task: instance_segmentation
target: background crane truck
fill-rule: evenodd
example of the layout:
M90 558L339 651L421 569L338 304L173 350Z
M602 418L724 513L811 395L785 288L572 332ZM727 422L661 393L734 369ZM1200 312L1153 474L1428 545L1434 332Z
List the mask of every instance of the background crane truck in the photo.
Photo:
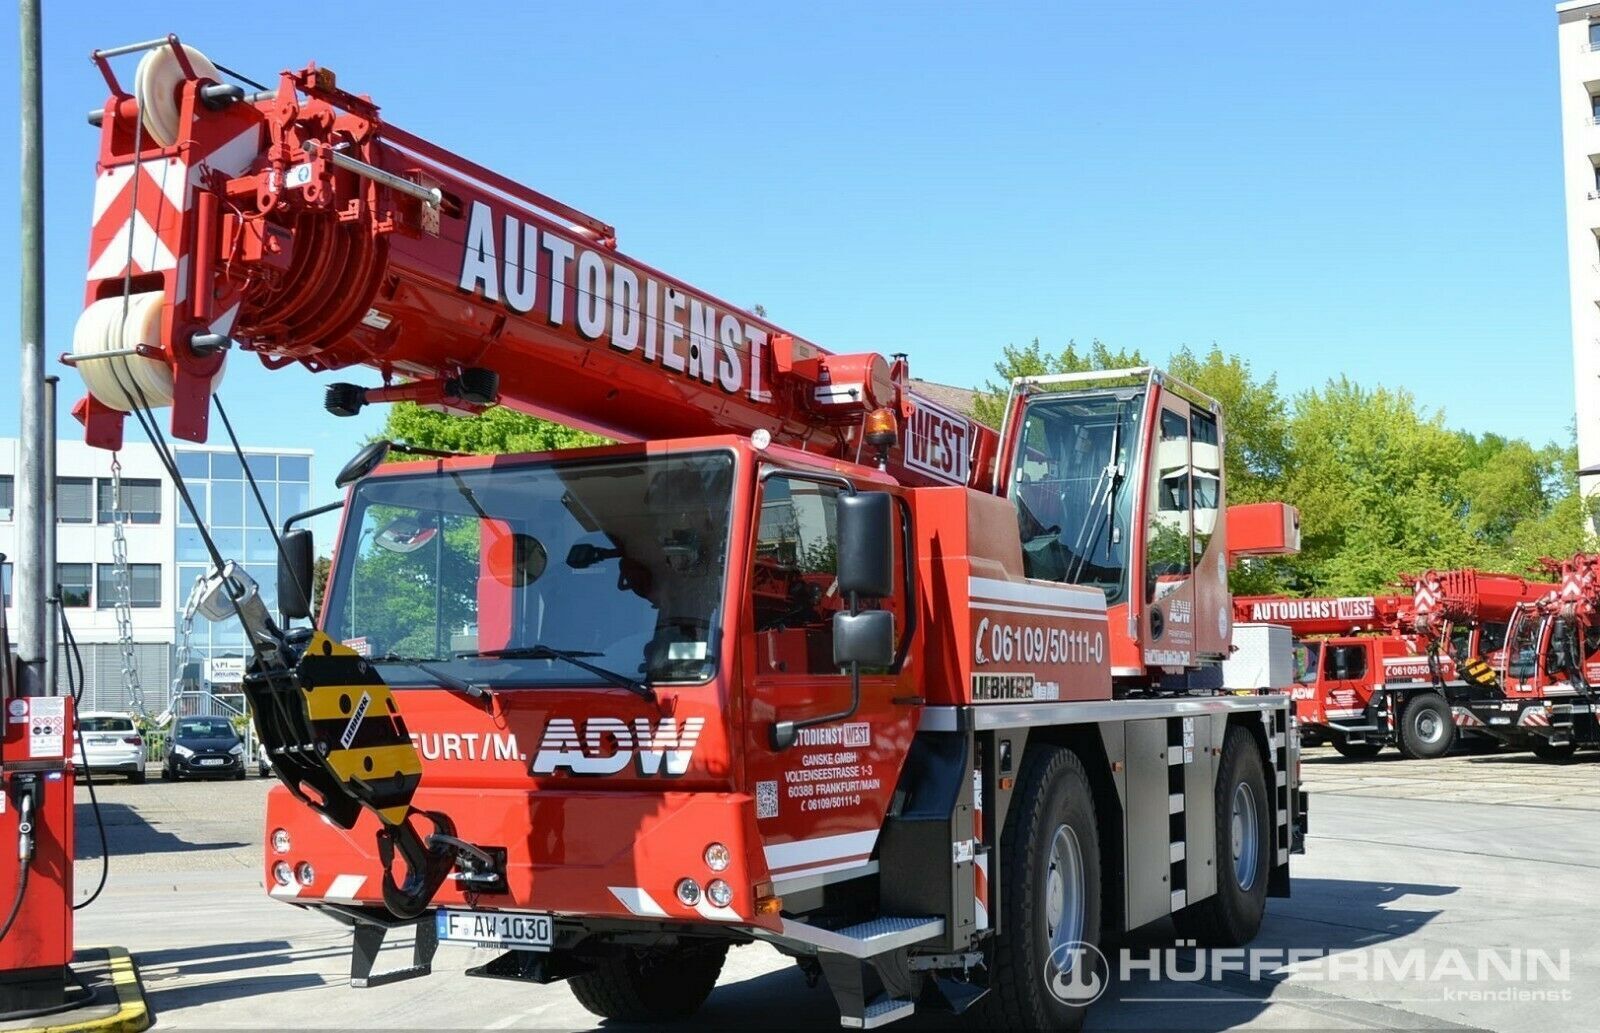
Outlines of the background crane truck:
M1581 553L1563 561L1546 561L1559 584L1539 585L1538 597L1519 600L1514 608L1501 652L1487 658L1487 669L1471 693L1456 702L1456 723L1492 736L1519 749L1529 749L1544 760L1566 760L1581 746L1600 746L1600 730L1596 721L1596 707L1600 702L1600 625L1595 612L1600 602L1600 556Z
M1400 633L1402 615L1412 601L1402 596L1371 596L1300 598L1260 596L1234 598L1235 623L1269 623L1288 627L1295 641L1296 671L1292 692L1301 736L1306 743L1330 742L1343 757L1372 758L1386 745L1397 746L1406 757L1436 757L1448 752L1455 738L1448 705L1434 686L1428 658L1419 651L1416 638Z
M1466 705L1472 699L1494 694L1492 668L1501 656L1509 623L1518 606L1542 597L1556 587L1512 575L1457 569L1407 577L1414 594L1328 598L1238 597L1234 599L1236 624L1269 622L1290 627L1300 652L1294 697L1302 736L1313 742L1326 739L1345 757L1373 757L1386 745L1394 745L1408 758L1427 758L1445 755L1461 735L1477 732Z
M315 64L250 94L172 36L147 46L130 93L98 54L106 82L87 291L72 356L89 390L76 409L90 443L116 449L129 412L160 442L154 407L169 404L172 436L202 440L227 350L253 351L266 366L376 369L381 384L327 389L334 414L401 398L471 414L498 403L606 434L621 444L546 455L438 457L381 466L383 444L352 461L332 574L315 628L280 628L252 583L220 554L206 613L240 618L255 649L245 687L283 787L269 795L263 874L273 896L353 925L357 983L426 972L438 940L496 945L505 953L471 974L543 983L566 978L583 1005L610 1018L659 1019L690 1014L711 990L729 945L764 940L826 978L846 1026L873 1027L928 1005L990 1008L990 1021L1031 1028L1073 1026L1106 978L1089 947L1162 918L1205 943L1241 944L1255 935L1268 894L1285 895L1303 813L1288 698L1217 693L1230 633L1229 559L1297 548L1296 514L1278 503L1224 510L1220 407L1203 394L1150 368L1017 381L999 434L915 394L904 357L832 353L618 252L612 227L393 126ZM311 534L293 517L282 534L279 611L290 620L310 615ZM416 928L413 969L374 975L373 960L387 930Z

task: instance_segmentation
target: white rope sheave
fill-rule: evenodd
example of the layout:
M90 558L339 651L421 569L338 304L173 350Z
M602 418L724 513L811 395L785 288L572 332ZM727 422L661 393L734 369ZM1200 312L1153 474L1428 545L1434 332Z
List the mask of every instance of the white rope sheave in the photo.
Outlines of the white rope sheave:
M162 291L131 294L126 301L127 315L123 316L124 300L121 296L96 300L81 313L74 331L73 354L81 360L76 366L90 393L104 405L121 412L132 412L143 402L156 409L173 403L174 379L172 368L162 359L135 355L104 358L97 356L139 345L158 347L165 299ZM219 384L226 367L226 356L211 381L211 391Z
M185 74L171 45L164 45L150 50L140 60L134 76L134 94L141 112L145 129L153 140L163 147L171 147L180 136L181 109L179 105L180 88L185 80ZM216 82L223 82L223 76L207 57L192 46L182 45L186 56L196 76Z

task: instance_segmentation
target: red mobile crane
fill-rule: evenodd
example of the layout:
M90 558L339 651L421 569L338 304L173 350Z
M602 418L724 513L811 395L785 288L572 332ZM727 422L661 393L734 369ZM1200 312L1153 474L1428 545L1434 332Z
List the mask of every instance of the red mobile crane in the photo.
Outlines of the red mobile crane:
M1299 727L1315 739L1325 737L1345 756L1368 757L1393 744L1407 757L1438 757L1449 751L1461 729L1478 730L1468 703L1497 694L1492 669L1505 645L1508 624L1519 606L1541 598L1557 587L1512 575L1457 569L1401 578L1413 587L1413 595L1311 599L1236 597L1235 621L1286 624L1305 651L1295 695Z
M1472 690L1456 702L1456 723L1488 734L1515 747L1529 749L1546 760L1568 759L1578 747L1600 745L1600 729L1596 722L1596 707L1600 700L1600 621L1595 618L1600 602L1600 556L1580 553L1566 560L1544 562L1559 584L1532 583L1521 595L1510 594L1511 616L1500 650L1480 660L1481 671Z
M624 444L549 455L444 457L381 466L382 445L347 466L343 526L316 628L283 630L239 568L220 557L207 612L240 616L254 649L245 689L283 787L269 796L264 871L272 895L353 925L352 979L367 985L386 930L417 922L414 974L426 972L438 940L497 944L506 952L472 974L540 982L564 979L595 1013L634 1020L688 1014L710 992L728 945L764 939L826 977L847 1026L876 1026L938 1001L959 1011L983 997L999 1022L1030 1027L1073 1025L1104 980L1085 945L1168 916L1206 943L1242 943L1255 934L1267 894L1285 894L1302 815L1287 699L1218 693L1231 625L1225 570L1232 556L1289 552L1298 546L1294 511L1275 503L1225 511L1217 403L1153 369L1018 380L999 435L908 390L905 359L833 354L617 252L612 227L399 129L318 66L283 74L275 90L248 94L170 36L144 55L131 94L98 55L107 82L86 304L74 345L89 391L76 410L92 443L116 448L127 411L153 427L152 405L170 403L173 435L198 441L229 345L276 366L377 369L381 384L329 388L332 413L403 398L472 413L500 403L599 431ZM277 594L283 619L309 617L310 532L286 522Z
M1412 599L1393 595L1327 598L1235 597L1235 623L1268 623L1288 626L1295 640L1298 657L1296 683L1292 691L1301 735L1308 742L1328 741L1344 756L1355 758L1373 757L1386 745L1397 745L1406 757L1438 757L1449 750L1454 737L1448 706L1433 690L1429 661L1418 651L1416 639L1401 633Z

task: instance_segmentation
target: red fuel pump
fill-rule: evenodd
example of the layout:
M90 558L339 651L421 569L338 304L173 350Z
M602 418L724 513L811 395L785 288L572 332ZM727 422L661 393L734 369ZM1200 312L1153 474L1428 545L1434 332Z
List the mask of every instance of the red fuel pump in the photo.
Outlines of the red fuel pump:
M73 777L69 762L73 732L71 701L67 696L19 696L3 618L0 614L0 700L4 723L0 741L0 910L0 1019L10 1014L58 1009L66 1002L67 966L73 955L72 867L73 849Z

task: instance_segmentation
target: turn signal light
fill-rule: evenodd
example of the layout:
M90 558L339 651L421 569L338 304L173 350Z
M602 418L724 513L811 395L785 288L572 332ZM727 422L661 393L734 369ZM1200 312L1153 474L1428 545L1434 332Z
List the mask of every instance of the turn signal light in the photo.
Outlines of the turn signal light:
M756 915L775 915L781 913L783 902L781 896L769 895L756 898L754 908Z

